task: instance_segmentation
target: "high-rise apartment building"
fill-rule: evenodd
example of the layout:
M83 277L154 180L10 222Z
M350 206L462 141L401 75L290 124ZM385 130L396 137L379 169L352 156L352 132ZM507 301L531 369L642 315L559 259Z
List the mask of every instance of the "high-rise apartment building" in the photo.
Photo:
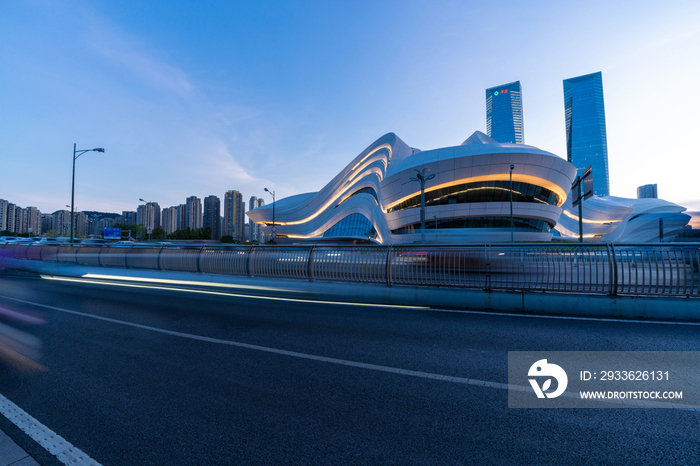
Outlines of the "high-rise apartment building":
M24 216L24 210L20 206L14 205L13 227L12 231L18 233L22 232Z
M41 213L41 226L42 234L45 234L50 231L55 230L53 226L53 216L50 214Z
M637 188L637 199L650 198L658 198L657 184L650 184L642 186Z
M138 216L137 212L131 211L123 211L121 216L120 223L123 223L127 225L138 224Z
M70 236L70 229L71 219L69 210L60 210L52 213L54 229L57 231L58 236L63 236L65 237Z
M248 227L249 235L249 241L264 242L262 231L260 225L256 224L249 218L248 222L249 228ZM252 196L249 200L249 211L264 206L264 201L261 197L259 200L256 196Z
M233 236L234 241L245 241L244 230L244 205L241 193L235 190L230 190L224 194L224 219L225 229L224 234Z
M8 227L8 208L10 204L7 200L0 199L0 231L11 231Z
M197 196L191 196L186 199L186 228L190 228L192 230L202 228L202 202Z
M212 232L212 239L218 241L221 237L220 217L221 203L219 198L213 194L204 198L203 228L210 227Z
M74 212L75 227L74 225L76 235L79 237L84 237L88 236L88 224L89 220L87 215L83 212ZM69 217L70 219L70 212Z
M185 229L187 226L187 208L186 204L181 204L176 207L177 211L177 229Z
M486 89L486 108L487 134L500 143L505 143L524 144L524 136L522 102L522 95L520 81L506 84L488 89Z
M588 166L592 166L593 188L593 195L606 196L610 194L607 142L602 80L602 73L598 72L569 79L563 80L564 90L566 132L567 160L577 168L578 177Z
M137 211L137 223L146 227L151 227L154 229L160 227L161 215L161 210L159 204L156 202L150 202L143 205L138 206Z
M41 213L37 207L31 207L31 206L24 209L23 231L31 233L31 236L38 236L42 234L42 230Z
M166 234L174 233L178 228L178 208L175 206L173 206L162 210L162 217L161 226L164 230Z

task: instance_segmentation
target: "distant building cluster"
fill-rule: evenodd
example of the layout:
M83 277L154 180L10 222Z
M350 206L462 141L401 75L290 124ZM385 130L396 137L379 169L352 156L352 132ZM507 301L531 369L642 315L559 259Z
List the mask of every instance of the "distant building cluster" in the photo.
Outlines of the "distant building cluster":
M166 234L188 228L194 230L207 227L211 228L213 240L220 240L223 235L231 235L235 242L251 241L264 242L268 241L268 235L262 232L260 226L245 221L245 205L242 195L239 191L232 190L225 193L223 211L220 198L214 195L206 196L203 203L201 199L195 196L188 197L183 204L162 209L157 202L150 201L138 206L136 211L123 211L121 216L101 218L106 214L78 212L74 212L74 223L75 235L79 237L103 236L105 228L109 228L116 224L139 225L155 228L163 228ZM59 210L51 214L43 213L36 207L23 208L4 199L0 199L0 230L12 233L28 233L32 236L50 236L65 237L70 236L71 220L71 210ZM249 209L254 209L264 205L264 201L254 196L249 200Z
M211 228L213 240L220 240L223 235L230 235L235 242L253 241L264 242L268 239L259 226L245 222L245 205L242 194L235 190L229 190L224 195L223 212L220 198L215 195L210 195L204 198L204 202L196 196L189 196L183 204L162 209L157 202L150 201L139 206L136 212L122 212L123 223L132 224L139 224L156 228L162 228L168 234L188 228L194 230L207 227ZM253 196L249 202L249 208L253 209L263 205L263 200Z

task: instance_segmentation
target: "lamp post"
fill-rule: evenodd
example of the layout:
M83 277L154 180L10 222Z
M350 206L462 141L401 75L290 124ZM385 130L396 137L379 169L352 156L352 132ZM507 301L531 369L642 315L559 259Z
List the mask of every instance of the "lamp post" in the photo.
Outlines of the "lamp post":
M90 219L92 223L93 234L93 238L97 236L96 231L97 233L97 222L101 216L101 214L93 214L90 218Z
M154 212L153 205L153 201L145 201L144 199L140 198L139 197L139 201L147 203L146 204L146 209L147 223L150 223L150 216L148 213L148 205ZM150 238L151 234L152 233L148 232L148 241L150 244ZM152 226L148 225L147 226L147 231ZM154 213L154 223L155 221L155 211Z
M512 178L512 174L514 167L513 163L510 166L510 180L509 184L510 198L510 213L511 239L511 243L514 243L514 232L513 209L513 201Z
M424 194L425 182L426 182L434 178L436 175L432 174L425 178L426 166L421 171L414 169L417 173L416 178L410 178L410 180L416 182L420 182L421 188L421 243L425 243L425 192Z
M271 191L267 189L269 188L264 188L264 191L270 193L273 199L272 210L273 210L272 229L272 239L274 245L275 243L276 232L275 219L275 191Z
M73 245L74 237L74 197L75 175L75 160L85 153L91 151L100 152L104 153L104 148L98 148L83 150L76 150L76 144L74 143L73 163L72 178L71 208L71 240L70 244Z

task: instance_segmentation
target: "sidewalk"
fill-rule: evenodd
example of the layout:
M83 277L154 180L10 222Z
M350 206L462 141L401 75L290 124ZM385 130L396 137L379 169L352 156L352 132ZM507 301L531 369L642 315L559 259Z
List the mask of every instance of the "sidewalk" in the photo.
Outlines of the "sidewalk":
M0 430L0 466L41 466L21 448L8 437L4 432Z

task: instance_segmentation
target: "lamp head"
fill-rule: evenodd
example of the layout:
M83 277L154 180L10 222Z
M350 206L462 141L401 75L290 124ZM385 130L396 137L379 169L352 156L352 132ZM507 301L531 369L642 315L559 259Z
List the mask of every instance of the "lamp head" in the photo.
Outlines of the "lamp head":
M429 175L426 179L426 181L433 179L435 176L435 174L433 174Z
M93 151L100 152L104 153L105 152L104 148L96 148L94 149L93 150Z
M514 168L514 166L512 163L510 166L510 167L511 172Z
M267 189L269 188L264 188L264 191L269 192L271 192Z

